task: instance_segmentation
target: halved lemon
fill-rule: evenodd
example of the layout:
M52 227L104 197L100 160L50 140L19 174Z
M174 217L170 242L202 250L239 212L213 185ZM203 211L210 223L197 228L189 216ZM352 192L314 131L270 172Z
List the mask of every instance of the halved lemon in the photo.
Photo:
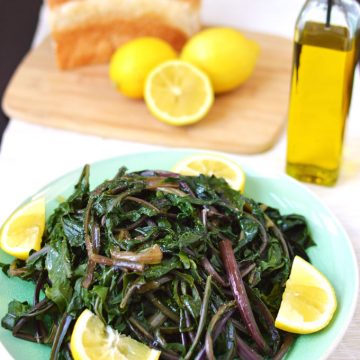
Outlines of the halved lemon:
M327 326L331 320L337 307L336 295L332 286L323 274L322 274L312 265L300 257L296 256L293 263L289 279L288 279L278 314L275 321L275 326L280 329L293 333L304 334L312 333L320 330Z
M71 352L74 360L96 360L100 359L113 360L158 360L160 356L161 352L153 349L129 337L120 334L109 326L105 326L101 320L90 311L85 309L75 323L74 329L71 337L70 346Z
M172 170L183 175L194 176L201 174L210 176L223 177L234 190L244 191L245 181L245 173L239 164L227 158L213 154L196 154L188 157L180 161L174 166Z
M148 108L153 115L159 120L171 125L179 126L188 125L196 122L205 117L212 105L214 100L214 94L211 83L207 75L201 70L189 63L178 60L171 60L161 64L151 71L146 80L144 96Z
M40 250L42 237L45 227L45 199L42 197L25 204L14 212L4 224L0 232L0 246L5 252L20 259L25 260L27 259L31 250Z

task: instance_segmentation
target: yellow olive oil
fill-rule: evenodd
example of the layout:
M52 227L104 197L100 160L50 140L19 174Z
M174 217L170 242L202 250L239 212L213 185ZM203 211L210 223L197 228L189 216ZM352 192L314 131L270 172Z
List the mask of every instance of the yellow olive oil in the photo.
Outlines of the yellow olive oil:
M340 168L344 128L350 104L354 71L356 58L356 48L355 43L348 34L348 29L338 26L327 27L322 23L308 22L301 33L295 41L289 110L288 129L287 162L286 172L299 180L326 185L332 185L336 182Z

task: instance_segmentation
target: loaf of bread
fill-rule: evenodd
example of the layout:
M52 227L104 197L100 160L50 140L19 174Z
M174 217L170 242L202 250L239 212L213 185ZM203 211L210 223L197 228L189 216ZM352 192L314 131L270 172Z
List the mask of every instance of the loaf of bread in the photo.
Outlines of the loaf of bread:
M107 62L118 47L130 39L142 36L153 36L161 38L169 42L176 50L180 50L188 38L200 29L199 9L201 0L47 0L50 8L50 18L52 36L54 41L58 66L63 69L68 69L88 64L101 63Z

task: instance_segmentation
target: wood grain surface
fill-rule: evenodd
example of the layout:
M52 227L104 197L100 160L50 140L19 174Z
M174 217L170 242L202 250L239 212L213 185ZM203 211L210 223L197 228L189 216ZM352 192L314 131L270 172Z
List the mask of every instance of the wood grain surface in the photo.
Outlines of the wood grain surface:
M108 78L106 65L90 66L71 71L60 71L56 67L50 39L46 39L40 46L29 53L17 70L8 87L3 100L4 110L9 116L44 125L107 137L181 147L197 147L241 153L259 153L271 148L277 140L284 126L286 117L290 79L292 46L290 41L279 37L253 33L246 33L248 37L257 41L262 48L256 69L251 79L235 91L218 97L208 116L200 122L189 127L175 128L159 122L151 116L143 102L128 99L116 92Z

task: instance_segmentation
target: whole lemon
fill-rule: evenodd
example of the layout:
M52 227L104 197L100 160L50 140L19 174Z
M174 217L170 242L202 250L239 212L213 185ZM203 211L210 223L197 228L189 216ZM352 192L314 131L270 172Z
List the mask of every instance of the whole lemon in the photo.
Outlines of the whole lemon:
M110 62L109 74L110 78L120 92L125 95L132 98L142 98L144 89L145 80L150 71L162 62L176 58L177 54L170 44L158 38L152 37L142 37L128 42L117 50L113 55Z
M254 70L259 52L259 45L255 42L248 39L236 29L220 27L215 27L201 31L188 41L184 47L180 56L182 60L187 61L199 67L209 76L216 93L222 93L234 89L243 83L250 77Z

